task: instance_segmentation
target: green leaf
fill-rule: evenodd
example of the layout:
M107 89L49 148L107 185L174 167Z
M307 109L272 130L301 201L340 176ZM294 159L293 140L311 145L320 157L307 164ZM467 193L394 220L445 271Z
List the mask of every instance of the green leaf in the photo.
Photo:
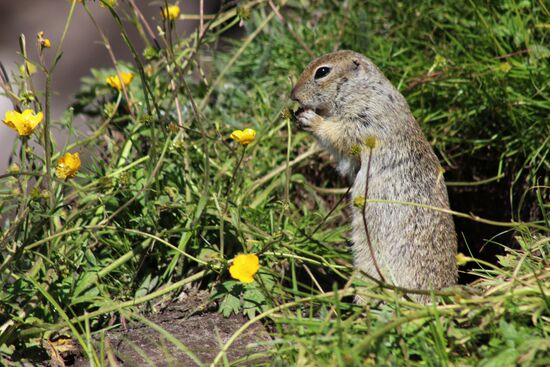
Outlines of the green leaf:
M228 317L233 313L237 314L240 310L241 304L239 297L236 296L232 294L229 294L225 296L220 305L219 312L223 314L224 317Z
M514 349L510 348L511 349L506 349L501 352L492 358L487 360L480 365L483 367L496 367L511 366L515 366L519 355L518 351Z

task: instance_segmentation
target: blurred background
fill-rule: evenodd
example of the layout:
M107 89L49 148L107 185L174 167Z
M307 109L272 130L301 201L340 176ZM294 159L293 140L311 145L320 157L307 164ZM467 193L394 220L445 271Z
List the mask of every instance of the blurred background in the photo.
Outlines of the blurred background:
M71 5L69 0L29 0L7 1L0 1L0 13L2 17L0 24L0 60L10 76L17 71L22 62L19 44L19 35L25 34L28 54L32 60L37 60L36 36L39 31L44 31L46 37L51 40L52 50L56 48L60 40ZM78 91L81 77L89 75L90 68L112 67L112 63L97 31L83 7L77 4L63 47L63 56L53 78L52 118L57 119L64 110L71 104L73 95ZM98 2L89 0L88 5L98 24L111 41L114 53L118 59L131 61L130 52L118 35L119 31L108 10L99 6ZM0 173L6 172L13 141L17 133L0 122ZM159 21L160 8L164 1L134 0L152 26ZM199 14L201 0L188 0L179 2L182 14ZM177 31L181 33L189 33L194 31L198 25L198 20L182 20L176 22ZM219 8L219 0L205 0L203 4L205 14L215 13ZM5 96L0 96L0 119L4 118L5 112L13 108L11 102ZM38 91L44 88L43 77L38 73L33 76ZM143 45L134 29L129 26L130 35L136 45Z

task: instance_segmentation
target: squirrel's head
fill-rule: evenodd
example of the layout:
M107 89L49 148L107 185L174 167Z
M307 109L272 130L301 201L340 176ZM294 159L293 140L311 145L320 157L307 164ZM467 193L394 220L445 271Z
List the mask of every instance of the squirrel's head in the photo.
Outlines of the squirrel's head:
M344 50L327 54L313 60L305 69L298 80L291 93L291 98L300 104L303 109L312 109L318 114L324 117L336 115L346 109L345 113L350 113L349 109L355 107L359 108L362 104L368 102L364 99L375 98L378 90L393 88L389 82L374 64L366 57L353 51Z

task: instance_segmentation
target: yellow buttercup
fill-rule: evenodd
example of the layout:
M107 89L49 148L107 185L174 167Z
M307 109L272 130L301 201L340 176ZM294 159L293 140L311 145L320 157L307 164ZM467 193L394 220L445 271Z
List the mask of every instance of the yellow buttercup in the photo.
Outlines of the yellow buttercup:
M248 128L242 131L238 130L233 131L230 137L242 145L246 145L249 144L255 140L256 135L256 131L252 129Z
M43 117L43 113L39 112L35 114L31 109L27 109L20 113L14 110L6 112L5 117L3 121L9 127L17 131L20 136L26 136L30 135L36 126L42 121Z

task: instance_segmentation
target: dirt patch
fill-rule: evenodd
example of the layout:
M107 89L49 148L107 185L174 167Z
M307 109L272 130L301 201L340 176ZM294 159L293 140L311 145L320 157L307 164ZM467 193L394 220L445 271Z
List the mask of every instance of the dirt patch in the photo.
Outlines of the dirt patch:
M236 315L226 318L215 311L215 305L200 313L196 313L197 297L191 297L182 302L174 303L159 313L148 315L147 319L163 329L182 344L190 351L205 365L209 365L232 335L248 320L241 315ZM152 328L141 323L130 323L125 331L121 328L107 333L105 340L106 352L114 357L118 366L198 366L188 354L157 331ZM250 355L264 350L260 343L271 340L267 331L261 323L255 323L234 341L226 354L226 358L230 362L239 360L238 365L243 366L258 364L258 359L249 359ZM79 367L89 366L89 362L81 355L75 360L73 365Z

